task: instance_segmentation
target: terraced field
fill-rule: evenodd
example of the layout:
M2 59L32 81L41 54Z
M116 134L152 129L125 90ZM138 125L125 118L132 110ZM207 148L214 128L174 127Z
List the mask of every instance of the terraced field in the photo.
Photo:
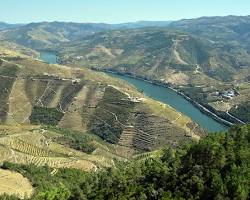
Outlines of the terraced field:
M187 117L177 112L168 105L164 105L151 99L145 97L132 86L124 82L112 78L102 73L93 72L87 69L70 68L60 65L50 65L40 61L28 59L24 57L17 59L8 58L7 61L4 56L0 70L0 81L6 84L2 86L3 94L0 119L2 123L11 125L16 124L26 125L35 124L40 124L51 125L74 130L79 131L84 134L92 133L98 136L103 140L113 145L113 154L124 157L131 156L142 151L150 151L155 150L167 144L173 146L177 146L182 143L193 139L198 140L204 133L195 123L192 127L193 122ZM27 142L30 138L22 139L25 134L20 138L6 138L2 139L3 145L7 145L11 150L18 153L18 163L34 163L38 165L48 164L53 167L70 166L79 167L88 170L97 167L92 162L98 162L98 155L91 161L78 159L78 162L73 159L65 156L60 146L60 153L56 150L50 151L47 147L34 145ZM102 148L94 151L95 153L100 152L110 152ZM2 69L10 69L5 73L1 72ZM11 159L15 161L16 157L12 155ZM16 67L13 75L13 66ZM109 160L108 165L113 162Z
M33 164L39 166L43 166L47 165L53 168L62 168L68 167L81 169L86 171L95 170L101 167L108 166L112 166L114 162L113 158L119 159L120 157L112 153L112 148L109 148L109 144L106 144L102 142L98 142L98 139L90 140L91 144L95 140L95 152L92 154L88 154L84 152L76 150L60 144L56 142L55 138L62 137L62 135L55 131L37 126L27 126L19 125L15 126L7 125L0 125L0 148L1 158L0 162L7 161L22 164ZM107 152L105 157L103 156L103 152ZM93 135L88 137L94 137Z

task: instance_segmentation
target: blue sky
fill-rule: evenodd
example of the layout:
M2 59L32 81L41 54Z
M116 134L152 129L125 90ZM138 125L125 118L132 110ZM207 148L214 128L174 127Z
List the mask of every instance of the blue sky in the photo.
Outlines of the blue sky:
M146 20L162 21L169 20L174 20L186 18L194 18L202 16L213 16L236 15L250 15L250 0L1 0L0 22L1 21L12 23L22 23L46 21L62 21L85 22L96 22L115 23L135 21Z

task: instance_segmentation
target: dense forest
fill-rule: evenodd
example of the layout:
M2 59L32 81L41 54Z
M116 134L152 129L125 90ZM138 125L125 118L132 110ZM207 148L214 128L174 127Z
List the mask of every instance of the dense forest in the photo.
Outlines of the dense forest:
M239 127L232 127L227 133L221 133L211 134L197 143L193 143L177 149L167 147L163 150L162 157L118 163L116 168L103 169L95 173L87 173L79 170L71 169L59 169L56 174L51 175L52 169L48 167L36 167L32 165L18 165L5 162L1 168L8 169L19 172L30 179L36 191L32 199L41 200L45 199L50 200L105 199L109 200L114 199L151 199L177 200L212 199L225 200L229 199L246 200L250 198L249 192L250 184L250 125ZM18 199L15 197L5 196L0 199Z

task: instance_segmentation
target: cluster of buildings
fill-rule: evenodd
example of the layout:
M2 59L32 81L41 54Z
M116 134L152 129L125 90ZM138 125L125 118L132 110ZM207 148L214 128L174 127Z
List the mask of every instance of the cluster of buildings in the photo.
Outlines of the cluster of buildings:
M215 95L218 96L222 96L223 98L230 99L235 98L233 97L240 95L234 90L230 90L226 91L220 92L215 92Z

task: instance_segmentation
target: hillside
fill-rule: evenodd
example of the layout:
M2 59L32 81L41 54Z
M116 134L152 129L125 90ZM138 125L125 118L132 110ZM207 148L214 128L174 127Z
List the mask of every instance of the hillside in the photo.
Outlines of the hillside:
M205 39L206 38L212 40L210 41L220 42L235 43L235 41L238 41L242 45L246 47L248 46L249 39L248 37L250 29L249 28L250 21L250 16L227 16L223 17L203 17L195 19L186 19L173 22L168 26L172 28L176 28L187 31L193 34L201 36Z
M203 42L211 46L213 61L211 64L213 68L218 68L214 73L219 74L219 70L229 77L228 78L224 77L224 80L221 76L221 80L226 81L238 80L234 75L237 73L248 70L248 76L249 74L249 46L250 42L249 38L250 30L249 28L250 24L250 17L248 16L243 17L233 16L228 16L226 17L204 17L196 19L190 20L183 20L174 22L169 26L172 28L184 31L196 36L203 40ZM243 75L242 80L246 80L247 76L245 78ZM211 69L210 68L211 72L212 74L214 69Z
M166 79L169 74L174 74L180 71L186 74L191 72L195 72L197 64L201 65L207 62L209 58L207 47L197 38L179 31L173 31L158 29L137 29L133 30L122 30L100 33L69 43L60 51L62 62L76 63L92 67L109 68L121 71L138 74L153 79ZM186 84L190 83L188 80Z
M236 16L228 16L226 17L204 17L196 19L190 19L171 22L141 22L118 24L71 23L59 22L51 22L33 23L9 30L0 31L0 37L2 41L6 41L38 50L49 50L55 52L60 55L60 59L62 63L79 67L86 67L98 69L110 69L123 73L132 74L144 78L169 84L201 104L221 117L234 123L239 123L239 121L249 122L250 118L250 114L245 114L245 111L249 110L249 80L250 74L249 33L249 16L238 17ZM234 92L233 98L227 95ZM235 120L234 116L240 119Z
M36 51L27 47L20 45L17 44L13 42L11 42L4 40L0 40L0 56L2 57L6 56L11 55L14 57L21 57L19 56L26 57L31 57L35 58L39 57L39 53Z
M123 65L127 64L130 66L124 68L131 71L128 67L135 68L135 73L139 68L143 68L144 75L150 76L155 73L159 76L163 72L155 66L157 60L162 68L176 68L181 71L195 71L197 64L201 72L214 79L225 82L231 81L237 79L236 74L240 72L241 76L241 80L245 80L249 77L244 75L247 70L249 75L249 38L250 30L246 27L249 27L249 17L239 17L229 16L227 17L211 17L188 20L183 20L172 22L166 29L153 28L118 31L112 31L100 33L69 43L67 47L76 47L68 51L83 57L82 60L88 60L91 64L100 63L103 67L107 67L110 63L115 61L114 65ZM124 62L124 56L131 57L131 55L135 55L130 62ZM104 51L105 47L115 54L113 56ZM95 63L89 57L89 53L93 56ZM104 59L98 59L102 52ZM147 68L153 68L151 71Z
M25 199L44 200L84 200L88 199L121 200L129 199L134 200L211 200L250 200L250 124L250 81L250 16L239 17L235 16L226 17L205 17L175 21L143 21L119 24L56 22L44 22L19 25L12 25L0 22L0 199L7 200ZM198 106L204 112L215 114L233 124L245 124L232 126L227 132L208 133L183 113L200 114L198 110L180 113L172 107L151 98L148 90L157 91L159 96L163 94L189 110L189 103ZM136 81L147 81L147 85L140 91L125 81L111 77L106 72L111 72L126 76ZM156 90L162 86L170 88L173 93L187 100L178 102L173 94L165 95L166 89ZM41 60L46 57L54 58L53 65ZM205 123L210 124L209 119L198 116L193 119L201 118Z
M31 48L36 49L54 49L60 45L61 43L68 42L88 36L100 32L117 29L129 29L133 28L156 27L166 27L172 22L164 21L155 22L147 21L142 21L140 22L136 22L116 24L92 23L84 23L62 22L47 22L33 23L21 25L12 25L0 22L0 39L6 40L12 42Z
M166 79L165 74L172 74L177 71L181 71L185 74L190 71L203 73L207 76L220 81L229 82L233 80L242 81L248 80L249 72L248 66L250 61L249 54L249 16L242 17L232 16L225 17L208 17L170 22L149 22L145 21L132 23L116 24L75 23L57 22L49 22L33 23L25 25L9 30L0 31L0 38L4 40L35 49L51 49L55 50L59 47L58 51L62 51L62 43L66 43L65 50L61 52L70 60L80 59L82 62L92 66L98 64L103 67L124 68L130 72L138 72L138 68L142 68L140 73L151 78Z
M9 41L14 42L21 45L35 49L42 49L53 48L60 43L70 41L70 40L79 38L98 32L106 30L108 25L102 24L90 24L92 23L86 24L76 23L54 22L43 22L39 23L33 23L29 24L9 30L5 30L0 32L0 38Z
M132 29L134 30L117 30L99 33L71 42L64 44L63 48L58 49L62 62L68 65L83 66L98 69L108 69L134 75L151 80L159 81L173 85L177 89L183 92L227 120L235 122L227 113L227 111L248 123L250 115L246 116L242 112L241 105L248 105L249 99L248 90L249 92L250 60L248 35L250 34L248 28L249 17L241 17L227 16L229 17L202 18L190 20L184 20L171 23L168 28ZM232 98L227 97L228 91L233 91L237 94Z
M139 153L157 150L167 144L174 147L193 140L198 140L204 133L197 124L193 123L189 118L177 112L172 108L155 101L144 96L134 88L126 83L112 78L102 73L97 73L87 69L71 68L60 65L52 65L25 57L14 57L10 55L1 57L0 74L0 109L1 151L4 156L1 161L9 161L21 164L34 164L38 166L48 165L53 168L70 167L91 170L105 166L112 166L116 160L123 160Z
M60 169L56 172L52 169L48 167L36 167L33 165L19 165L5 162L2 168L16 173L20 173L31 181L32 185L37 187L33 193L32 199L58 199L62 200L79 199L166 199L170 200L185 199L196 199L200 200L207 199L226 199L245 200L249 199L250 177L250 153L250 126L244 126L242 127L233 127L228 133L223 133L211 134L198 142L178 149L174 149L167 147L154 158L149 158L146 154L140 156L145 158L139 160L137 156L129 162L121 162L116 168L112 168L94 173L87 173L74 169ZM5 194L4 199L17 199L14 197L7 197Z

